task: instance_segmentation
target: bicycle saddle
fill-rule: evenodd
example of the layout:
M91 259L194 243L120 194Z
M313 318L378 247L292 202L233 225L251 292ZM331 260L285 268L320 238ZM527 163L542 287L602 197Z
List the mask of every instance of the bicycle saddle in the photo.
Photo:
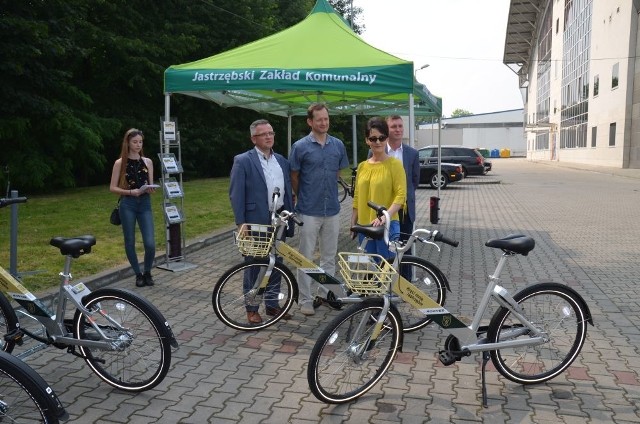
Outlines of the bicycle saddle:
M55 237L50 240L50 245L51 245L60 249L62 255L70 255L75 258L77 258L82 255L91 252L91 246L96 245L96 238L92 235L85 235L71 238L59 237Z
M520 254L526 257L530 251L534 249L535 245L535 241L533 238L519 234L511 234L499 239L491 239L486 242L484 246L501 249L506 252Z
M372 239L377 240L383 239L384 235L384 226L363 225L357 224L352 226L350 230L356 233L360 233L367 237Z

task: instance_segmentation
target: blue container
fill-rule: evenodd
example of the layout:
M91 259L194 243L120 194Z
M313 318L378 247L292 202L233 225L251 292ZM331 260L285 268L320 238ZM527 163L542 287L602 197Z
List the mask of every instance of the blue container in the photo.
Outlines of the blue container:
M498 158L500 157L500 153L499 149L492 149L491 152L491 158Z

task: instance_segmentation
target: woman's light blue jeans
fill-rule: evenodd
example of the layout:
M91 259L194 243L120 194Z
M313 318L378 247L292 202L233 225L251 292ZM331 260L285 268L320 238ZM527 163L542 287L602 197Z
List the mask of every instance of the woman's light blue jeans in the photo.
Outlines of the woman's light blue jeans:
M119 209L124 238L125 252L128 260L132 268L136 275L141 274L136 248L135 237L136 223L139 225L142 237L144 249L144 272L150 272L154 262L155 256L155 245L153 216L151 208L151 196L147 194L138 197L130 196L123 196L120 202Z
M365 249L366 253L377 254L381 256L386 259L391 259L395 258L395 253L391 253L389 249L384 240L369 240L367 244ZM389 231L389 240L399 240L400 230L400 225L398 220L393 220L388 224L390 224ZM364 235L358 234L359 243L363 243Z

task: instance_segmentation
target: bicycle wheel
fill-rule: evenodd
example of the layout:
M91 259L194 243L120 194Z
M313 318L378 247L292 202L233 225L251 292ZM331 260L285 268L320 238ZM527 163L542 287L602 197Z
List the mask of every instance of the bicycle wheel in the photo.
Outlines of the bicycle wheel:
M535 326L543 331L547 342L536 346L527 346L490 351L492 361L497 370L509 380L522 384L533 384L550 380L568 368L580 351L586 338L587 322L591 317L586 305L580 296L573 290L563 285L555 283L543 283L524 288L513 297L522 309L526 318ZM512 340L525 340L531 337L530 331L523 326L507 308L500 308L494 315L490 322L487 335L490 343Z
M15 423L59 423L60 418L65 418L67 414L55 393L38 373L20 360L4 352L0 352L0 422Z
M15 340L5 337L4 336L15 330L19 327L18 323L18 319L14 309L9 301L4 294L0 292L0 332L4 337L0 337L0 350L11 353L15 346Z
M297 297L297 282L291 271L282 262L276 262L266 289L262 295L248 293L244 294L243 285L246 277L248 286L252 286L255 279L266 271L268 264L268 259L254 259L236 265L224 273L214 286L212 297L213 309L220 320L226 325L237 330L249 331L262 329L272 325L284 317ZM247 307L257 311L262 319L262 323L249 323L247 315Z
M136 392L148 390L159 384L167 374L171 361L171 344L174 340L165 318L153 305L139 295L121 289L100 289L89 294L82 300L85 308L93 312L90 320L77 310L73 321L74 337L81 340L102 340L99 331L109 338L111 344L109 348L101 349L80 346L79 348L90 368L105 382L123 391Z
M344 183L338 180L338 188L337 186L338 192L338 198L340 203L342 203L346 198L348 193Z
M428 295L442 307L445 303L447 290L449 286L445 275L433 264L421 258L407 255L403 257L401 264L401 274L410 282L419 289ZM405 302L397 302L395 305L399 312L402 319L404 333L412 332L422 328L433 321L428 318L421 312L410 304Z
M371 335L383 305L382 298L369 298L345 310L328 325L317 340L311 352L307 373L308 383L313 394L320 400L326 403L336 404L349 402L361 396L371 389L383 376L392 363L401 342L401 326L397 311L392 307L387 315L381 332L374 345L371 345Z

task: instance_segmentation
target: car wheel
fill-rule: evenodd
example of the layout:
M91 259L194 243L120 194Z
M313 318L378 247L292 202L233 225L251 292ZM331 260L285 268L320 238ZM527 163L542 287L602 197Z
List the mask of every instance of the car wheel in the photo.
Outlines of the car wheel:
M446 187L448 183L448 179L445 175L441 174L439 179L437 173L434 173L431 177L429 181L429 185L434 189L438 188L439 185L441 189L447 188Z

